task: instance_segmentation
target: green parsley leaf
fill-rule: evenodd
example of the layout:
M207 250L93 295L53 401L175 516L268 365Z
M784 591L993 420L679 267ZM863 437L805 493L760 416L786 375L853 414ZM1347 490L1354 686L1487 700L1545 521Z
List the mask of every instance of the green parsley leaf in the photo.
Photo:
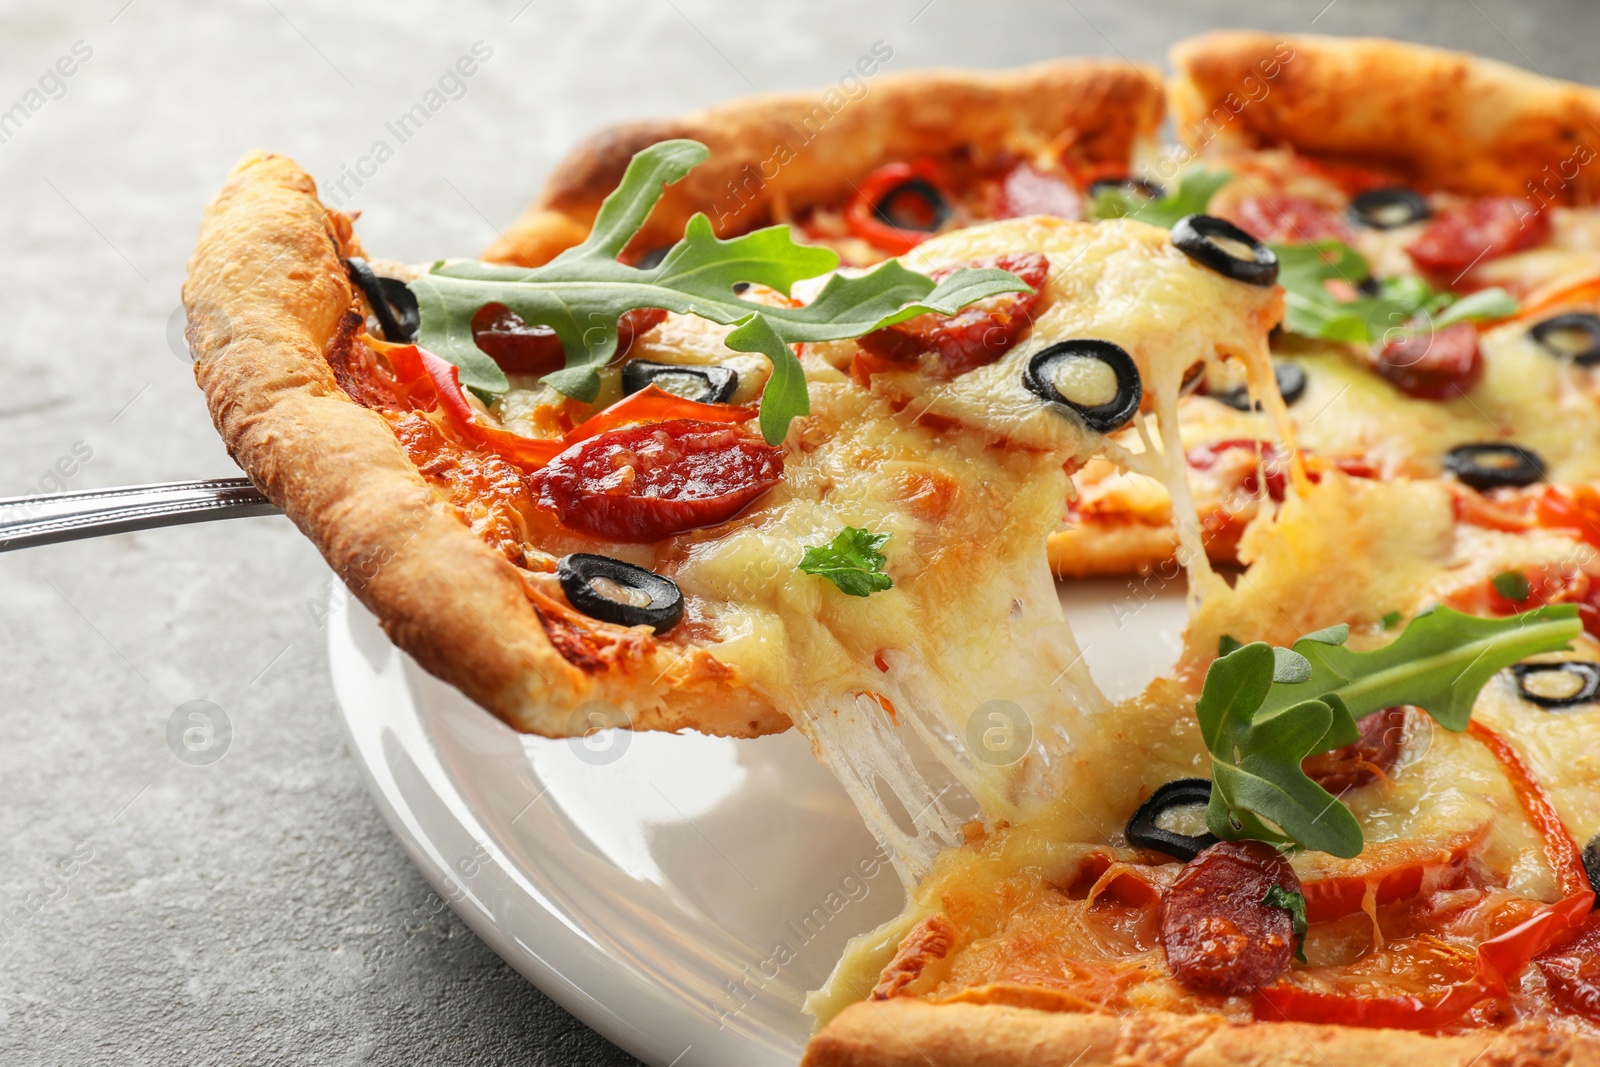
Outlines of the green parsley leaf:
M1326 239L1311 243L1270 245L1280 260L1279 282L1286 292L1285 330L1300 336L1368 345L1383 338L1389 331L1438 330L1463 321L1495 320L1515 314L1520 305L1503 288L1489 288L1462 297L1434 288L1418 277L1400 276L1379 280L1377 295L1341 301L1323 283L1335 279L1356 287L1368 279L1371 270L1361 253L1337 240Z
M1477 694L1494 673L1528 657L1567 648L1581 630L1575 606L1562 603L1503 618L1478 618L1439 606L1417 615L1393 643L1367 653L1345 649L1348 627L1340 625L1302 636L1289 651L1255 641L1221 657L1210 666L1195 711L1212 763L1213 791L1206 818L1211 831L1223 839L1251 838L1352 857L1360 853L1364 840L1358 823L1347 808L1303 773L1302 759L1356 741L1358 719L1383 708L1404 704L1421 707L1445 729L1459 732L1467 726Z
M1530 583L1522 571L1507 571L1495 575L1491 580L1493 588L1501 597L1514 602L1527 600L1531 593Z
M1204 212L1214 194L1233 177L1223 170L1210 171L1199 168L1192 168L1181 174L1176 189L1159 198L1149 200L1131 189L1112 187L1101 188L1088 204L1087 214L1090 219L1099 220L1127 217L1153 225L1169 228L1185 216Z
M1398 611L1391 611L1382 616L1381 621L1382 628L1386 630L1392 629L1402 621L1402 614Z
M894 582L882 569L888 558L879 550L890 538L890 534L874 534L864 529L846 526L828 545L808 546L798 566L804 572L826 578L847 595L862 597L891 588Z
M726 240L719 239L703 213L690 218L682 238L653 269L632 268L616 260L662 196L663 186L676 182L709 156L706 146L687 139L655 143L634 156L616 190L603 202L588 238L541 267L529 269L474 263L439 263L409 285L418 300L421 323L418 343L459 367L462 384L492 399L510 388L503 371L472 340L471 318L487 303L503 303L529 324L549 326L558 336L566 353L566 367L544 377L544 382L578 400L593 401L599 390L598 370L616 355L618 317L635 308L661 308L735 327L725 340L730 350L767 355L774 369L761 398L760 427L769 444L781 442L792 419L810 412L805 379L792 344L856 337L930 311L950 315L973 302L999 293L1032 291L1014 274L993 268L960 270L936 285L931 278L889 261L857 277L832 276L814 300L798 308L773 307L742 300L732 290L737 282L752 282L789 294L794 283L836 270L840 260L830 249L796 244L788 226L775 226Z
M1307 962L1304 952L1304 941L1309 928L1305 899L1303 893L1284 889L1282 886L1275 884L1270 886L1262 902L1268 906L1281 908L1291 913L1295 943L1294 959L1303 964Z

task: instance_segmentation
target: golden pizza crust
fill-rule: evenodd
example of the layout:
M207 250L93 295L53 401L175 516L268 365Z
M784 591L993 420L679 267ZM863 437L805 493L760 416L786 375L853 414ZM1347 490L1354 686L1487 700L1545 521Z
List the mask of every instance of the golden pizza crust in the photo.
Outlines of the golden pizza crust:
M242 159L206 212L183 292L197 376L227 450L264 493L282 508L379 620L393 641L424 666L518 729L557 737L585 733L596 721L617 722L616 709L588 703L603 700L624 711L633 727L751 736L787 729L790 719L745 686L733 670L707 671L698 659L631 631L610 627L640 649L630 661L592 673L574 666L556 650L530 599L519 569L485 544L419 474L383 417L351 400L336 382L325 355L354 299L341 257L360 254L346 217L321 205L312 179L287 158L254 152Z
M614 189L633 154L661 140L692 137L711 148L710 159L669 189L636 240L635 248L646 249L677 241L692 214L706 212L721 237L783 220L812 205L840 202L851 196L854 181L882 164L965 148L980 159L1006 152L1024 156L1048 147L1064 149L1084 163L1127 162L1136 144L1153 138L1164 109L1160 74L1153 67L1087 59L1051 62L1008 72L927 71L870 79L864 96L829 111L826 93L754 96L675 119L616 126L591 137L558 166L535 202L484 254L485 260L536 266L585 238L602 199Z
M1587 165L1600 149L1600 89L1560 82L1494 60L1391 40L1278 35L1248 31L1219 31L1180 42L1170 52L1175 73L1168 90L1177 132L1190 147L1200 149L1212 144L1251 148L1287 146L1313 158L1373 167L1424 187L1468 194L1522 195L1543 203L1590 204L1600 200L1600 174Z
M1063 579L1123 575L1151 571L1174 560L1178 549L1177 531L1171 523L1153 524L1140 521L1135 517L1111 521L1080 521L1070 528L1052 533L1047 540L1048 559L1053 573ZM1215 562L1232 562L1222 559L1208 547L1208 553Z
M815 1036L809 1044L800 1067L1264 1067L1451 1067L1533 1065L1548 1067L1594 1062L1600 1043L1588 1037L1561 1034L1539 1024L1522 1024L1503 1031L1479 1031L1453 1036L1428 1036L1411 1032L1295 1023L1232 1024L1220 1016L1146 1012L1125 1015L1044 1011L991 1004L944 1003L900 998L852 1005Z

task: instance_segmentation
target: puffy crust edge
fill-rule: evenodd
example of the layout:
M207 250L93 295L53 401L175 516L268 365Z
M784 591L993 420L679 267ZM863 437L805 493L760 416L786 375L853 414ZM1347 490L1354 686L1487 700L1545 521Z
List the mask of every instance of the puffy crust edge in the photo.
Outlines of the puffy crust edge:
M615 188L631 156L648 145L670 138L692 138L708 144L711 158L667 192L638 239L637 247L650 248L676 240L693 213L705 211L723 237L755 228L812 205L847 199L855 178L887 162L943 153L963 144L984 155L1006 150L1023 154L1066 139L1083 162L1125 162L1137 143L1154 137L1165 107L1160 75L1154 68L1115 61L1069 60L994 73L935 70L880 76L867 82L866 95L829 114L822 93L753 96L674 119L615 126L588 139L559 164L535 202L485 253L486 260L536 266L583 239L604 197Z
M587 673L570 664L551 643L516 567L482 542L420 476L383 417L353 402L338 385L324 356L354 298L341 258L360 253L347 217L320 204L313 180L288 158L256 152L242 158L206 211L183 291L196 376L229 453L259 487L310 538L333 569L380 621L391 639L422 665L519 730L559 737L584 732L590 723L575 712L595 697L616 702L636 729L690 729L741 736L782 731L790 720L733 678L677 677L651 684L675 657L663 648L629 675Z
M1600 1053L1600 1042L1581 1036L1559 1034L1540 1024L1521 1024L1508 1029L1448 1036L1326 1025L1275 1023L1232 1023L1219 1016L1144 1011L1121 1015L1043 1011L995 1004L941 1003L905 998L851 1005L810 1040L800 1067L1152 1067L1386 1067L1449 1067L1535 1065L1549 1067L1592 1062Z
M1196 150L1212 142L1248 147L1289 146L1308 156L1381 168L1420 186L1466 193L1533 196L1544 202L1585 205L1600 200L1600 168L1584 166L1600 153L1600 89L1550 80L1510 65L1472 55L1383 39L1288 36L1246 31L1218 31L1179 42L1169 53L1175 72L1168 95L1179 136Z

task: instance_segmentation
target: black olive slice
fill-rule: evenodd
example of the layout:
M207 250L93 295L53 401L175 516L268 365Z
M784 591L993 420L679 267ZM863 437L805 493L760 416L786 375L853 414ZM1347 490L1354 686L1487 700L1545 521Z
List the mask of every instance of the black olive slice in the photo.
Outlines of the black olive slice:
M1444 457L1444 467L1466 485L1481 490L1503 487L1521 487L1540 481L1544 476L1544 464L1542 458L1531 450L1519 446L1503 443L1466 444L1452 449Z
M1126 826L1125 835L1131 845L1167 854L1186 863L1192 860L1202 851L1220 840L1212 834L1187 835L1159 826L1160 817L1170 810L1208 805L1213 785L1209 779L1191 778L1171 781L1164 784L1136 810Z
M1581 366L1589 366L1600 363L1600 316L1590 313L1564 313L1544 320L1534 325L1529 332L1533 339L1553 355L1571 360Z
M421 323L416 297L400 279L377 276L365 259L353 257L345 261L351 278L364 294L386 340L393 343L409 343L414 339Z
M1165 190L1160 184L1130 176L1101 179L1091 182L1087 188L1087 194L1091 199L1104 190L1120 190L1129 192L1149 200L1161 199L1165 194Z
M1600 834L1596 834L1587 844L1582 851L1582 859L1586 874L1593 890L1600 892ZM1600 907L1600 899L1595 906Z
M910 177L888 188L873 207L873 214L880 222L898 229L922 232L935 232L951 218L952 208L942 191L930 181L920 177ZM920 202L925 218L914 211L904 210L906 200Z
M1307 377L1303 368L1297 363L1287 360L1273 360L1274 374L1279 392L1287 405L1292 405L1302 397L1307 385ZM1233 389L1209 394L1212 398L1236 410L1244 412L1261 410L1261 404L1257 402L1252 403L1246 386L1242 385Z
M1512 668L1522 698L1532 704L1549 709L1563 709L1596 702L1600 695L1600 664L1584 661L1566 661L1518 664Z
M556 573L564 593L574 608L596 619L624 626L647 625L660 634L671 629L682 618L683 600L677 585L670 579L629 563L596 554L574 553L559 559Z
M1172 243L1197 263L1230 279L1266 288L1277 281L1279 263L1275 253L1262 242L1230 222L1213 216L1196 214L1183 217L1171 228ZM1224 245L1223 241L1247 251L1248 258L1236 254Z
M1364 296L1373 297L1381 296L1382 290L1381 282L1377 275L1370 274L1355 286L1356 291Z
M738 386L738 375L731 368L715 365L683 365L636 360L624 364L621 379L624 394L631 394L653 384L674 395L702 403L725 403L731 398Z
M1349 216L1357 224L1371 229L1388 230L1428 219L1432 213L1425 198L1414 190L1403 187L1387 187L1368 191L1353 198L1349 207Z
M1122 348L1108 341L1093 339L1073 339L1053 344L1033 355L1024 370L1023 383L1028 390L1049 403L1064 405L1074 411L1090 429L1102 434L1109 433L1127 424L1138 411L1142 398L1142 380L1132 357Z
M652 270L660 265L674 246L670 245L663 245L645 251L634 264L637 269L644 270Z

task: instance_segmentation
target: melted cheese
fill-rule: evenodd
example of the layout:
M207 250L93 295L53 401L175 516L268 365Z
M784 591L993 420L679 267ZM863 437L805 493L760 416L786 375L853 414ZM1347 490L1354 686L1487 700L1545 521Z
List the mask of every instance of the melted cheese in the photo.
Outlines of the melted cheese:
M1069 487L1064 469L1104 446L1102 439L1023 389L1020 372L1034 352L1059 340L1089 336L1113 340L1134 355L1154 396L1175 399L1182 375L1193 363L1233 356L1266 366L1264 333L1277 312L1275 294L1232 283L1194 265L1169 245L1166 233L1134 222L1100 227L1047 220L1021 220L967 230L925 243L911 263L923 269L1014 251L1041 251L1055 263L1028 337L1000 361L945 382L912 373L880 375L867 393L837 371L854 345L819 346L805 355L815 414L793 440L783 485L735 529L689 545L671 573L714 636L717 657L739 669L791 715L837 774L908 880L924 874L940 849L958 843L961 821L976 814L991 822L1018 819L1036 796L1054 795L1082 721L1105 710L1063 618L1042 551L1046 537L1060 525ZM846 525L887 533L893 589L864 598L851 598L793 566L807 546L825 542ZM908 752L921 751L942 769L949 792L920 772Z
M943 856L902 915L852 942L830 981L806 1005L822 1022L866 993L907 932L931 915L946 915L955 926L954 949L906 992L938 998L967 983L1041 983L1032 922L1069 922L1047 954L1058 968L1075 959L1105 963L1124 977L1109 1005L1230 1011L1229 1006L1195 998L1161 977L1164 962L1144 944L1086 947L1072 940L1080 926L1061 891L1079 881L1087 858L1123 847L1122 829L1137 805L1167 780L1206 775L1209 761L1191 709L1221 634L1288 644L1301 634L1339 621L1353 622L1352 647L1372 647L1393 638L1378 621L1389 610L1409 615L1509 567L1571 559L1580 546L1552 533L1504 534L1454 523L1449 488L1441 483L1380 484L1333 474L1302 495L1292 495L1275 518L1252 528L1242 548L1251 565L1232 587L1210 595L1192 618L1176 678L1157 681L1141 696L1113 706L1086 724L1064 772L1073 787L1016 824ZM1511 782L1484 745L1416 716L1389 778L1352 789L1343 798L1362 823L1368 846L1354 861L1308 852L1292 858L1301 880L1347 876L1376 884L1398 855L1468 849L1496 890L1542 901L1560 897L1539 833L1527 818ZM1474 714L1518 747L1581 843L1600 826L1600 759L1574 758L1574 739L1600 743L1600 706L1556 715L1519 701L1511 679L1501 675L1480 696ZM1340 935L1377 944L1369 925ZM1591 659L1598 647L1586 639L1575 656ZM1075 989L1059 975L1042 983L1058 989Z
M852 341L804 347L813 414L790 432L784 480L735 522L647 546L585 544L584 549L638 562L675 579L685 598L685 623L675 641L692 640L790 717L841 781L909 884L927 872L941 850L960 843L962 824L976 816L989 825L1022 818L1039 797L1056 797L1084 722L1106 711L1065 621L1045 558L1046 538L1063 523L1071 470L1107 445L1070 413L1044 404L1021 384L1025 364L1038 350L1064 339L1099 338L1121 345L1139 365L1164 441L1175 440L1177 396L1184 374L1197 363L1239 360L1267 381L1266 332L1282 312L1279 293L1236 283L1197 265L1172 246L1167 231L1128 221L1101 225L1026 218L976 227L927 241L907 262L924 270L1006 253L1043 252L1052 266L1026 337L998 361L948 380L913 372L879 374L867 390L842 373L859 349ZM808 547L827 543L847 525L885 535L892 589L856 598L796 566ZM683 363L727 361L723 329L689 316L673 316L636 342L632 357ZM1182 464L1154 444L1143 453L1119 452L1124 461L1156 473L1182 501L1185 491ZM510 394L499 410L508 421L537 428L553 406L537 389ZM565 546L558 532L542 530L550 550ZM1211 579L1197 551L1198 585Z
M1092 922L1085 903L1067 893L1091 858L1123 845L1122 826L1138 804L1164 781L1205 773L1208 763L1191 707L1222 633L1288 645L1301 634L1339 621L1356 624L1352 647L1371 647L1393 638L1378 623L1391 610L1407 616L1507 569L1593 558L1593 553L1554 533L1507 534L1456 524L1450 487L1443 482L1369 483L1328 471L1314 488L1296 467L1294 493L1246 530L1239 557L1251 566L1232 587L1205 585L1208 597L1194 610L1178 675L1115 707L1086 708L1059 754L1058 791L1027 806L1014 823L940 857L901 916L853 942L828 983L806 1006L823 1023L846 1004L864 998L906 934L937 920L954 942L901 986L910 995L1015 1000L1048 1007L1037 986L1064 998L1054 1006L1149 1007L1194 1008L1196 999L1164 980L1146 914L1114 930ZM1459 444L1512 439L1542 453L1553 481L1600 479L1600 439L1570 430L1593 419L1597 373L1551 358L1530 341L1522 324L1509 324L1484 335L1485 377L1468 395L1444 403L1406 399L1336 346L1304 346L1296 352L1310 380L1289 436L1316 453L1366 458L1384 477L1435 478L1445 452ZM1374 894L1388 865L1420 848L1450 855L1469 848L1489 892L1547 901L1561 895L1542 843L1503 769L1481 743L1416 716L1389 777L1359 787L1344 798L1364 827L1368 848L1353 861L1312 853L1293 858L1301 879L1352 878L1369 883L1367 911L1319 942L1313 963L1333 981L1405 958L1407 944L1384 945ZM1263 362L1247 353L1251 395L1266 398L1267 414L1240 413L1201 397L1178 403L1183 364L1150 377L1158 427L1139 425L1108 446L1084 507L1106 504L1154 523L1177 522L1181 551L1202 557L1181 457L1193 445L1236 438L1273 440L1285 412ZM1581 842L1600 827L1600 758L1572 757L1600 743L1600 707L1557 715L1521 702L1509 677L1501 675L1479 697L1477 716L1516 746ZM1507 258L1496 268L1523 284L1594 260L1600 213L1557 211L1552 248ZM1268 153L1247 158L1246 170L1273 178L1272 188L1343 207L1344 195L1330 183ZM1412 271L1403 249L1420 227L1361 232L1356 241L1382 274ZM1130 310L1119 292L1102 305L1082 304L1070 312L1081 337ZM929 410L958 417L970 410L935 386L914 397ZM998 393L971 402L996 414L1006 437L1004 382L989 373ZM1157 308L1184 307L1150 281ZM1053 336L1043 326L1049 306L1025 349ZM1094 291L1092 254L1088 274L1074 276L1084 292ZM1187 356L1205 346L1184 343L1181 327L1170 330ZM1226 197L1260 189L1246 180L1222 194ZM1203 1007L1249 1016L1248 1008L1210 1003ZM1456 946L1469 959L1473 935Z
M1288 353L1307 373L1307 391L1289 411L1301 446L1316 454L1367 458L1382 477L1434 477L1442 473L1444 453L1461 444L1510 441L1535 449L1544 459L1553 482L1579 482L1600 479L1600 435L1572 431L1591 424L1600 405L1600 371L1554 357L1530 339L1525 323L1510 323L1487 331L1480 340L1484 371L1480 381L1463 396L1444 401L1409 398L1370 371L1360 356L1329 345L1302 343ZM1235 411L1208 397L1194 397L1185 402L1186 443L1260 435L1270 428L1263 417Z

